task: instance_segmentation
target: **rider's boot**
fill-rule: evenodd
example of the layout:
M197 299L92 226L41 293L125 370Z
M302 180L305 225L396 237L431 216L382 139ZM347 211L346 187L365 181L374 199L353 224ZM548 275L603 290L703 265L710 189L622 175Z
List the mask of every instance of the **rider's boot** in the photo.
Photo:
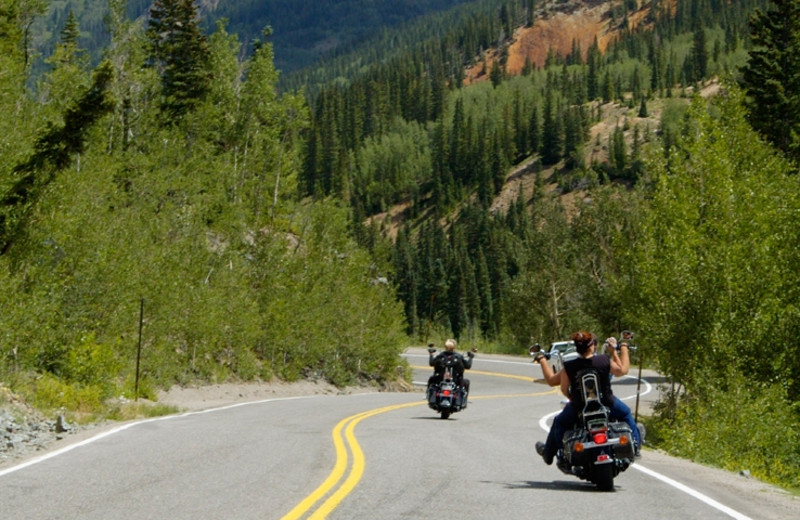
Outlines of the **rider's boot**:
M547 465L551 465L553 461L553 455L546 452L546 446L544 442L538 441L535 446L536 448L537 454L539 454Z

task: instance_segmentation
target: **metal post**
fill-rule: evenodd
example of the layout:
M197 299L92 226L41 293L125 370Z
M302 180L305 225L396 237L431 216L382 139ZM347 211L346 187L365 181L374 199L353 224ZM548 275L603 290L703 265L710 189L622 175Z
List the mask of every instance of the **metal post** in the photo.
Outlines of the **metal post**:
M637 388L635 408L635 423L639 424L638 423L639 404L641 381L642 375L643 355L640 351L638 358L639 363L637 383Z
M138 401L139 376L140 374L140 363L142 344L143 309L144 300L143 297L140 301L140 308L139 329L138 342L136 363L135 378L134 400Z

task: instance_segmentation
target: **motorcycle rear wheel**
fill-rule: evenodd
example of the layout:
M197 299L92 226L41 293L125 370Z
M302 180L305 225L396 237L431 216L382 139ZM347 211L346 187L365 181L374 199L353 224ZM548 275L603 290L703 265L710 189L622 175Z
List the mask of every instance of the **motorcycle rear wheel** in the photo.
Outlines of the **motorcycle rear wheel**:
M448 419L451 413L448 409L447 411L441 411L441 419Z
M593 479L599 491L612 491L614 488L614 481L613 464L604 464L596 466L595 465Z

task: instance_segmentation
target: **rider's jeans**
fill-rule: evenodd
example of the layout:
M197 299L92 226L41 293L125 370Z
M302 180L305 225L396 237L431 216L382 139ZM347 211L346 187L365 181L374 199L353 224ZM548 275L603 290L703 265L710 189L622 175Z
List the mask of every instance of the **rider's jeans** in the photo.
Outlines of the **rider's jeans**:
M577 416L571 403L567 403L564 407L561 413L555 416L545 444L545 452L554 456L557 452L561 445L565 431L572 428L577 420ZM633 416L629 407L619 399L614 396L614 403L610 410L612 419L617 420L622 420L628 424L631 428L637 450L641 444L640 433L637 427Z
M641 441L640 432L636 424L635 419L630 409L626 404L616 397L614 397L614 404L611 408L611 417L616 420L622 420L627 423L631 429L636 449L641 448Z

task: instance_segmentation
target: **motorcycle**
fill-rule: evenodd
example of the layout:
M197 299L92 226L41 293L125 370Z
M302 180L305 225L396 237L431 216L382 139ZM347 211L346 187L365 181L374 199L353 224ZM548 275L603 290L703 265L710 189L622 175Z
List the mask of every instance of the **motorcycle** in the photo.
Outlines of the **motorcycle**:
M572 475L595 484L600 491L613 491L615 477L626 470L634 460L634 438L630 427L627 423L611 420L609 408L602 403L598 373L591 368L578 373L584 406L581 410L576 410L578 418L572 429L565 431L562 446L556 454L556 466L565 474ZM531 355L538 355L537 345L530 348Z
M439 413L442 419L448 419L451 414L462 410L467 407L467 400L468 394L464 386L456 384L454 377L454 371L455 363L453 359L444 365L444 373L441 381L433 384L428 388L427 395L427 399L429 407Z

